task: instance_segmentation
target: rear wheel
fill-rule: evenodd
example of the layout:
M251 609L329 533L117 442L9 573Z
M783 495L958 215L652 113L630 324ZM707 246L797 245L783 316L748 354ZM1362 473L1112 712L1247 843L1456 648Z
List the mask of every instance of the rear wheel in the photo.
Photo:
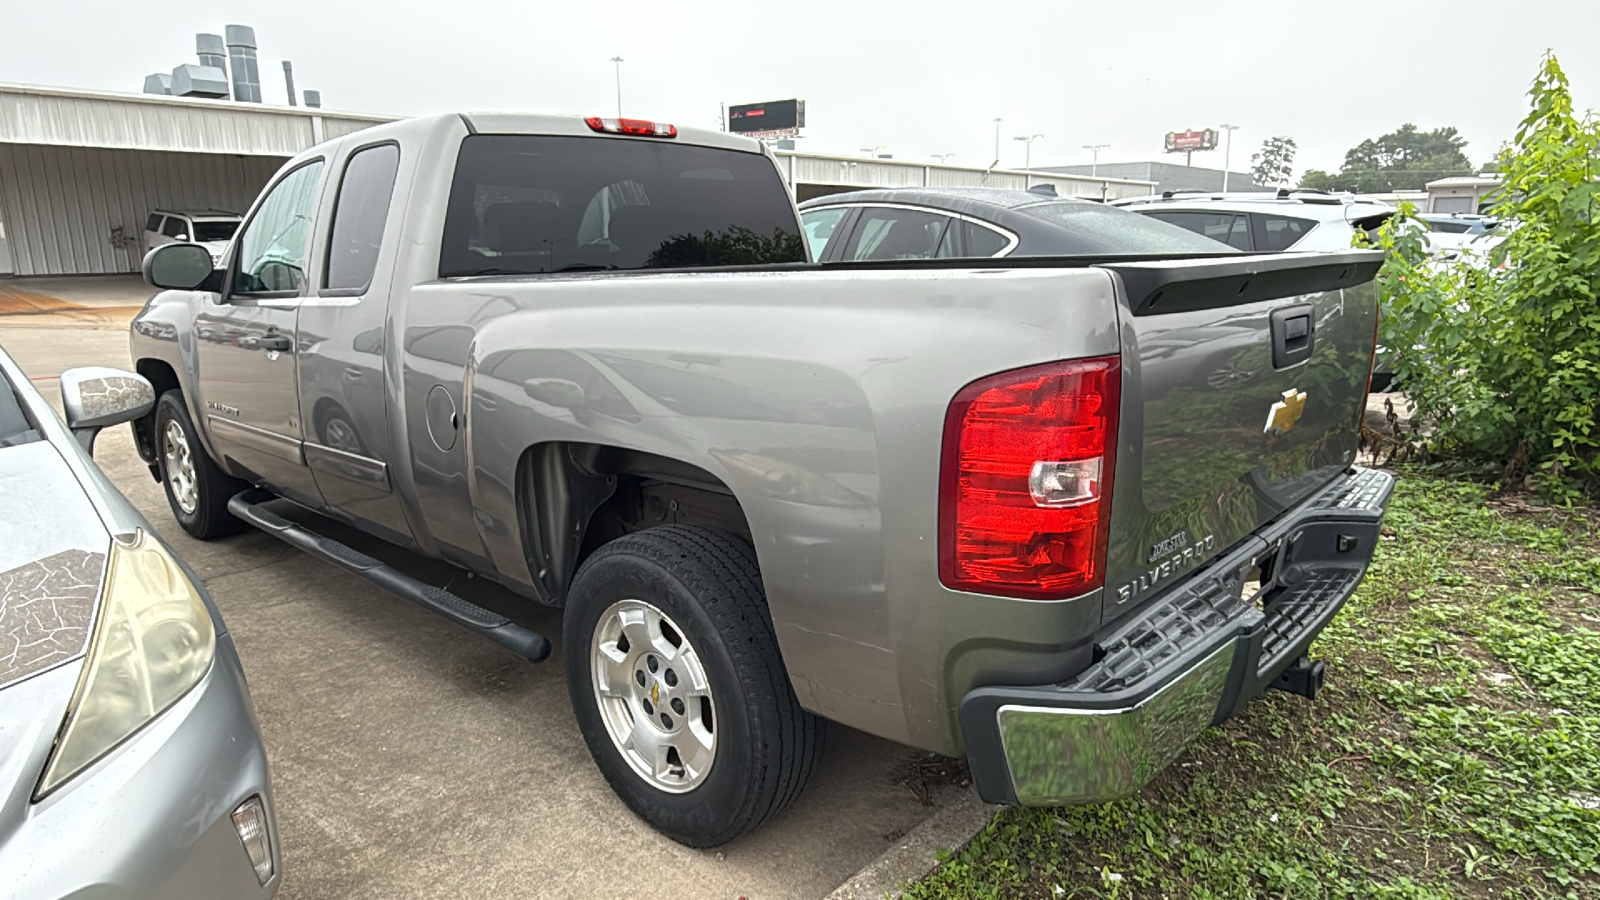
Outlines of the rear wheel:
M609 784L634 812L677 841L696 847L717 846L749 831L781 812L802 791L822 750L822 721L801 709L785 673L767 611L753 549L730 534L701 527L672 524L621 537L599 549L581 566L570 591L564 624L565 663L573 708L588 747Z
M198 438L180 391L172 389L161 396L156 406L155 423L155 439L159 472L174 518L187 533L201 541L238 533L245 524L229 513L226 507L229 499L250 485L223 472L208 455Z

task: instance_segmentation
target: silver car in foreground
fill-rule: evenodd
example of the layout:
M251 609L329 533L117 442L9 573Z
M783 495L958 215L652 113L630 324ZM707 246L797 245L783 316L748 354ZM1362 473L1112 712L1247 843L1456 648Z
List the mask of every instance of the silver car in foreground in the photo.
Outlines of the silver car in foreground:
M89 456L98 430L146 414L156 399L149 383L135 374L102 368L72 369L60 376L66 425L8 356L0 350L0 898L269 898L278 891L281 867L265 753L238 657L220 616L197 579L105 477Z

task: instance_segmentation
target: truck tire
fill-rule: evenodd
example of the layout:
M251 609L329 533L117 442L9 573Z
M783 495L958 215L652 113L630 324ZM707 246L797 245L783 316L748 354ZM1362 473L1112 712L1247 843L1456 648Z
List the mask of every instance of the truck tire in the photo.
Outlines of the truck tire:
M228 513L227 500L250 485L223 472L210 457L199 440L188 413L181 391L174 389L163 393L156 405L154 434L160 478L174 518L187 533L200 540L209 540L237 533L245 528L245 523Z
M666 525L623 536L599 548L580 568L570 589L563 625L565 665L572 705L588 748L611 787L636 814L675 840L692 847L714 847L750 831L781 812L800 794L821 755L824 723L800 707L783 666L752 547L728 533L698 526Z

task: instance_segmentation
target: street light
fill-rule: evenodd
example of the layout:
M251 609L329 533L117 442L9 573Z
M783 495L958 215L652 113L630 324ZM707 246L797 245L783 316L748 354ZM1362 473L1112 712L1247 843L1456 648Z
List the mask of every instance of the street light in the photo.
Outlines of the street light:
M995 124L995 142L994 165L998 167L1000 159L1001 124L1003 120L999 116L993 120Z
M946 153L942 154L932 154L932 158L938 159L941 165L945 164L948 159L952 158L957 154L953 153Z
M1225 139L1225 156L1224 173L1222 189L1224 193L1228 190L1229 172L1231 157L1231 135L1233 131L1237 130L1240 126L1229 124L1221 124L1219 127L1225 130L1226 134Z
M1042 134L1036 134L1029 136L1017 136L1013 139L1025 143L1025 170L1031 169L1031 147L1032 143L1044 137Z
M619 55L609 59L614 63L616 76L616 88L617 114L618 118L622 118L622 107L620 81L620 66L624 59Z
M1091 177L1097 176L1097 168L1098 154L1101 150L1109 147L1109 144L1093 144L1089 145L1082 145L1082 148L1088 150L1093 154L1092 161L1092 168Z
M860 152L867 154L870 158L876 158L881 151L887 150L887 148L883 146L875 146L877 147L865 148L860 148Z

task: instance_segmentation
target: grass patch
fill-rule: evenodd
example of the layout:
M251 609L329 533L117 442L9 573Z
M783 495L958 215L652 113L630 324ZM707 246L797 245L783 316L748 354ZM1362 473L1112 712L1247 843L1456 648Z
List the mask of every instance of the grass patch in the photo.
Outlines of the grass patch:
M1467 482L1410 475L1399 482L1373 566L1357 594L1319 639L1312 653L1329 661L1329 686L1315 704L1275 692L1260 698L1237 718L1211 730L1139 796L1094 807L1004 810L981 834L906 893L911 898L1381 898L1600 897L1600 585L1600 516L1591 511L1539 510Z

